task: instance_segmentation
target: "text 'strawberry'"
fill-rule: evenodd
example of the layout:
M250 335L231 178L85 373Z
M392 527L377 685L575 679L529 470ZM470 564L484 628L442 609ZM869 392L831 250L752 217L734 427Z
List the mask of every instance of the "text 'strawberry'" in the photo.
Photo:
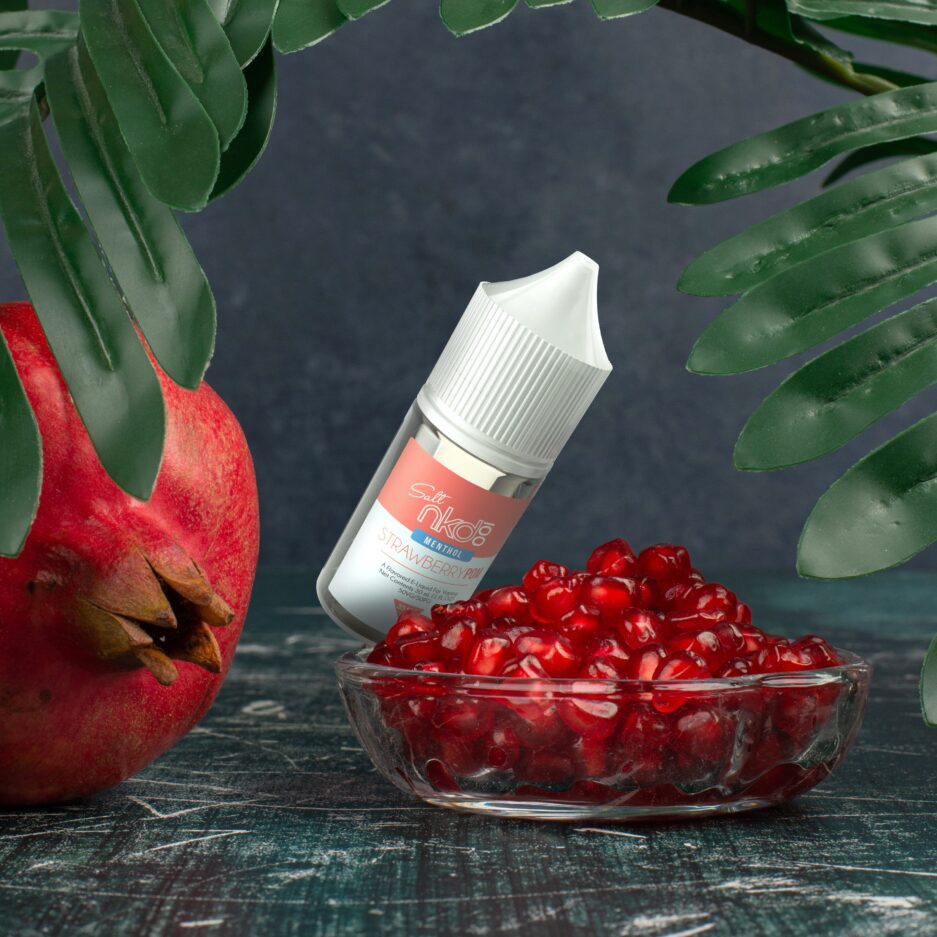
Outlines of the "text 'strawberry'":
M523 588L530 597L538 587L551 580L567 576L569 571L566 566L546 560L538 560L525 574L522 581Z
M631 576L637 565L634 551L626 541L619 537L595 548L587 561L586 568L587 572L594 575L615 576Z

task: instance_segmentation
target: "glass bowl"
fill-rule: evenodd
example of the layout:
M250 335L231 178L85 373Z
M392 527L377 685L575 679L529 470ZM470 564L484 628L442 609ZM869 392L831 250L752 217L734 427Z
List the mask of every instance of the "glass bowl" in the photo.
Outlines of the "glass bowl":
M827 777L846 753L859 728L867 698L871 667L856 655L837 650L840 666L808 671L680 681L503 678L403 670L366 662L367 649L344 655L335 663L340 687L352 726L379 772L398 787L436 805L499 816L562 820L628 820L733 813L779 804L808 790Z

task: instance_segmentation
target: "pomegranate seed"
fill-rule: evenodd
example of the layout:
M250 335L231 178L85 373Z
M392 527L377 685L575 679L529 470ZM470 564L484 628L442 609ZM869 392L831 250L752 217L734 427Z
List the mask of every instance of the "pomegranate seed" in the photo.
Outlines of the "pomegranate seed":
M518 656L523 657L533 655L540 663L549 676L560 678L574 675L579 667L580 659L569 640L560 634L545 630L537 630L521 636L513 643Z
M717 671L716 677L725 677L744 676L754 672L752 661L745 658L737 658L730 661Z
M746 639L740 627L733 623L725 622L717 625L712 630L718 639L726 656L729 657L744 654L746 649Z
M586 656L590 658L604 658L623 663L627 662L632 656L630 651L622 641L614 635L604 635L594 642L587 649Z
M383 640L372 649L367 658L368 662L384 666L395 667L401 667L403 662L399 655Z
M447 666L446 662L439 660L422 660L413 666L413 671L437 673L446 673L453 672Z
M479 738L491 729L494 717L493 708L488 702L469 699L463 696L453 695L447 698L439 700L432 718L432 722L437 738L453 737L465 740L474 740Z
M509 617L519 622L525 622L529 620L528 603L528 596L521 587L507 586L492 591L486 603L491 619Z
M617 632L626 645L632 650L636 651L647 645L663 643L664 637L661 619L656 613L636 608L630 608L623 611L617 623Z
M469 776L474 774L484 767L482 753L479 745L473 742L455 738L445 738L439 741L439 753L440 759L455 776Z
M530 601L530 608L531 616L540 623L556 623L569 611L577 605L580 587L568 579L557 578L540 585L532 595Z
M579 646L589 643L598 635L601 625L600 613L594 607L583 605L578 605L563 615L559 621L559 631L575 645Z
M750 657L756 655L767 646L766 635L757 628L751 625L740 625L739 628L743 636L745 643L745 647L744 651L745 655Z
M701 660L711 673L717 670L726 662L731 652L727 652L719 638L714 631L705 630L694 632L681 632L671 639L668 645L669 650L692 652Z
M736 624L746 625L750 625L752 621L752 615L750 607L745 602L739 602L736 609L735 619L734 620Z
M608 751L607 737L593 738L582 735L573 742L572 751L573 757L578 769L577 774L589 777L605 777L608 773ZM579 791L583 790L580 785L592 783L587 781L580 781L572 786Z
M543 584L555 579L568 576L569 569L565 566L545 560L539 560L532 566L524 576L522 581L524 589L530 597Z
M655 580L645 577L641 577L636 580L637 593L636 602L637 607L648 609L653 609L660 605L661 601L659 587Z
M479 628L477 620L468 616L455 616L449 618L443 626L440 635L440 646L444 655L461 660L468 651L472 644Z
M412 666L422 661L435 659L440 656L440 636L436 631L429 632L417 632L400 637L396 643L396 649L406 663Z
M813 656L809 649L803 647L798 649L791 645L779 643L770 644L759 653L754 661L757 672L768 673L793 672L814 669Z
M432 619L438 626L447 623L449 619L455 616L463 616L473 618L478 624L479 628L485 628L491 619L484 601L474 598L468 600L452 603L447 605L439 604L433 606L431 610Z
M692 780L685 775L699 776L709 774L718 766L727 761L731 753L732 739L728 724L712 709L700 707L689 707L675 718L672 747L683 782Z
M638 569L641 574L657 580L670 581L687 578L691 574L692 566L689 554L685 547L673 544L658 544L645 549L639 554L637 562Z
M643 703L631 703L624 707L617 739L621 760L621 771L633 784L650 785L658 782L665 772L664 752L670 739L671 727L668 719Z
M597 608L604 622L612 624L617 621L623 610L633 606L638 592L635 580L621 577L594 576L586 580L582 587L581 598L583 603Z
M478 632L465 658L463 669L465 673L479 675L498 675L514 656L513 644L509 638L498 632L490 630Z
M403 638L415 634L432 632L436 631L435 624L431 620L422 615L410 614L404 614L389 631L385 639L386 643L393 648Z
M669 655L654 679L662 681L704 679L712 675L704 661L700 656L690 651L677 651L676 653Z
M571 758L564 754L547 750L529 750L524 752L520 761L515 770L515 775L535 784L559 784L569 781L574 774L574 766Z
M668 581L658 581L657 587L658 593L658 601L661 607L666 610L671 608L689 594L696 584L695 582L689 579L684 580Z
M651 645L634 655L631 662L630 678L645 681L655 679L668 656L661 645Z
M676 615L703 615L712 620L716 620L716 616L721 616L721 620L733 620L737 610L737 597L723 585L716 583L703 583L695 586L682 598L674 604L673 610Z
M508 725L497 725L482 743L484 761L487 766L497 769L506 770L511 768L518 760L521 750L521 740L515 731Z
M596 684L591 681L578 681L572 685L571 694L576 694L560 700L557 705L559 715L571 730L584 738L595 740L604 740L614 732L618 722L620 711L620 703L611 698L615 691L614 684Z
M628 661L608 656L604 657L589 657L581 666L578 676L590 679L616 680L630 677L630 667Z
M587 561L587 571L594 575L617 576L630 576L636 565L636 561L634 552L629 544L621 538L617 538L595 548Z
M521 636L532 633L538 630L536 625L532 624L519 624L513 619L508 618L498 619L492 623L492 627L500 632L514 642Z
M437 759L432 759L426 763L425 769L425 775L427 780L434 789L444 792L456 792L460 789L452 774L443 762Z
M799 653L805 653L812 661L813 667L817 669L836 666L840 663L835 651L825 640L815 635L806 635L792 643L791 648Z

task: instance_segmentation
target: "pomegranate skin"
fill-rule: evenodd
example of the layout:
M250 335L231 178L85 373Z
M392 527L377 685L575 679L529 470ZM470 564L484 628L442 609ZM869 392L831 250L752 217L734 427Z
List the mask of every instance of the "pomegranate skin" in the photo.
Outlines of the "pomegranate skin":
M244 621L256 568L259 538L257 492L251 456L239 424L220 398L204 382L197 391L183 390L156 368L166 400L167 428L164 462L151 499L145 503L125 493L104 473L29 303L0 304L0 323L37 419L43 443L43 482L37 518L19 558L0 558L0 805L31 805L70 800L110 787L133 775L182 738L208 710L226 676ZM152 567L195 571L231 620L222 627L193 624L214 636L213 673L175 655L176 679L167 687L134 657L102 659L100 642L81 622L80 609L101 606L124 615L150 606L163 590L176 606L180 597L152 573Z

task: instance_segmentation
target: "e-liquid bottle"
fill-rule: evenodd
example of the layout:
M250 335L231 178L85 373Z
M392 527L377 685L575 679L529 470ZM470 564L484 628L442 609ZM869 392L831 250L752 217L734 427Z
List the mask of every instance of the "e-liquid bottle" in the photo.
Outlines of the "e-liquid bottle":
M316 589L323 608L341 627L367 640L380 641L402 611L469 599L612 369L600 334L597 305L598 264L578 251L554 266L522 279L498 283L481 283L411 408L319 576Z

